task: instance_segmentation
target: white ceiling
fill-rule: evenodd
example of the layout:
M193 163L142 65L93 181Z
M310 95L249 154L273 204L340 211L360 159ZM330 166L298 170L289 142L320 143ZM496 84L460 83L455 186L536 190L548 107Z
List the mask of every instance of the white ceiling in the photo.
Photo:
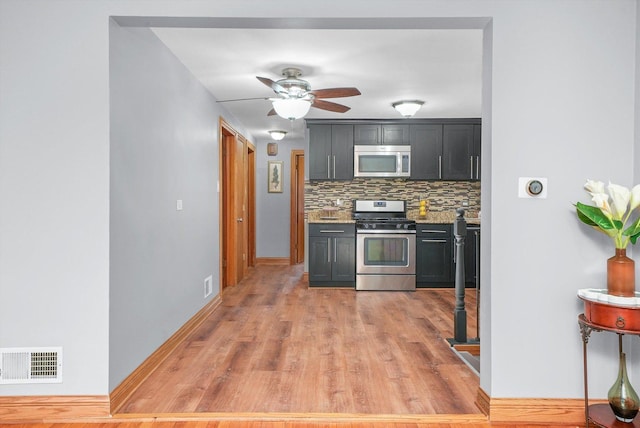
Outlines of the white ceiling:
M336 113L312 108L306 118L396 119L402 117L390 106L393 102L405 99L418 99L426 102L415 118L481 117L482 30L419 30L407 29L361 30L174 28L152 28L158 37L218 100L274 96L274 92L258 80L256 76L266 77L275 81L281 78L281 70L286 67L298 67L304 72L301 78L308 81L313 89L356 86L362 95L354 97L325 99L352 107L347 113ZM288 132L287 138L302 138L304 134L304 120L291 121L275 116L266 116L272 105L267 99L224 102L225 107L241 122L256 140L269 138L267 130L282 129Z

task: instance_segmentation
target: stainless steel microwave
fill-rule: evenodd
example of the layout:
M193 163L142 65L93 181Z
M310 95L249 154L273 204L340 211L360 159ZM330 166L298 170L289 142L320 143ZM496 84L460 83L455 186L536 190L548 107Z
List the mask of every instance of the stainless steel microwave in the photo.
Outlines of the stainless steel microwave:
M410 177L410 165L411 147L408 145L354 145L354 177Z

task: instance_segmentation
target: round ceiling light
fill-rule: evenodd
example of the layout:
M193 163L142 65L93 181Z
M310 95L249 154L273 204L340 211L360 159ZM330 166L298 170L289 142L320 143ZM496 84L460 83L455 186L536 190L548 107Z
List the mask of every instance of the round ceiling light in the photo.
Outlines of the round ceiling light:
M311 100L296 98L286 98L282 99L276 99L272 101L273 108L278 115L286 119L293 120L304 117L309 111L311 104Z
M416 114L416 113L421 107L424 103L423 101L415 100L405 100L403 101L399 101L392 104L392 107L396 109L403 117L411 117Z
M281 140L285 137L287 133L286 131L278 130L271 130L269 131L268 131L272 139L277 141Z

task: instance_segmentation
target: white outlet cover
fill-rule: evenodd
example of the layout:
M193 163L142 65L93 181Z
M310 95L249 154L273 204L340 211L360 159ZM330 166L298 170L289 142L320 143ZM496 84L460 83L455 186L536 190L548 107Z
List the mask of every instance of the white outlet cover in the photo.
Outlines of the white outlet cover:
M204 297L206 298L212 294L213 290L213 279L211 275L204 279Z
M543 177L519 177L518 184L518 198L547 199L548 184L547 186L547 178ZM540 182L543 187L541 193L537 195L532 195L527 192L527 187L530 181L535 180Z
M177 200L176 205L176 210L178 210L178 211L183 209L183 201L181 200Z

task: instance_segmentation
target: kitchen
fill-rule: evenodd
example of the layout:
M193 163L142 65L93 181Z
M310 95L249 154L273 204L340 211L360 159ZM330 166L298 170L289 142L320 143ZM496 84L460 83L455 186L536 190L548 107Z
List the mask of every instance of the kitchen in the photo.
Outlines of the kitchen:
M351 202L356 199L385 197L406 200L408 211L417 211L420 194L428 198L430 219L435 213L449 211L450 217L445 220L450 224L455 208L466 205L471 216L477 216L480 204L480 145L480 126L482 47L482 32L477 30L410 30L360 31L287 29L231 30L226 29L184 30L160 28L153 31L207 87L225 107L245 125L245 131L259 138L273 130L283 130L282 140L258 139L256 154L256 256L258 261L274 262L290 257L293 229L280 220L289 216L290 172L293 168L289 158L290 150L303 150L305 159L304 208L306 218L339 198L346 201L337 212L350 215ZM341 111L312 108L301 118L290 120L275 114L265 114L271 106L269 95L275 95L263 84L292 77L307 81L312 90L339 87L356 87L362 95L327 99L347 107ZM353 176L353 146L371 145L379 127L387 145L391 136L414 153L410 177L383 179ZM337 157L339 175L328 179L326 158L318 153L331 145L310 143L309 131L314 121L344 125L353 134ZM269 179L265 166L271 161L283 162L283 193L268 193L258 184ZM452 131L462 133L466 141L459 145L464 153L455 154L462 162L447 170L448 143L437 149ZM401 99L422 99L421 108L408 120L391 105ZM425 284L452 283L451 269L444 269L439 278L426 278ZM249 67L235 52L241 52L255 64L267 65ZM278 147L275 154L266 154L266 144ZM466 157L466 152L473 157L473 172ZM441 166L437 164L439 153L445 158ZM224 47L214 42L225 39ZM284 34L288 42L281 43Z
M477 285L480 212L480 119L421 120L417 119L402 119L394 121L309 121L309 149L310 179L305 188L305 209L309 224L309 280L311 286L337 286L354 287L359 290L413 290L417 288L453 287L455 278L453 222L458 208L464 207L469 225L465 250L465 274L468 288ZM387 254L381 264L392 264L381 269L380 274L386 273L375 286L359 285L365 279L372 280L371 264L363 259L365 234L379 233L387 226L386 245L399 240L404 241L397 261L386 260ZM349 146L352 156L341 155L342 166L327 155L326 146L331 147L333 134L333 145ZM401 284L393 283L401 277L399 267L409 265L412 277ZM391 147L392 151L378 156L372 151ZM386 158L390 159L389 168L385 173L380 170ZM404 161L409 166L397 171L393 167ZM368 140L362 139L363 130L373 137ZM381 224L379 219L386 216L394 217ZM406 232L397 237L388 233ZM397 163L391 158L398 155ZM360 274L364 268L368 275ZM393 139L384 136L400 136Z

